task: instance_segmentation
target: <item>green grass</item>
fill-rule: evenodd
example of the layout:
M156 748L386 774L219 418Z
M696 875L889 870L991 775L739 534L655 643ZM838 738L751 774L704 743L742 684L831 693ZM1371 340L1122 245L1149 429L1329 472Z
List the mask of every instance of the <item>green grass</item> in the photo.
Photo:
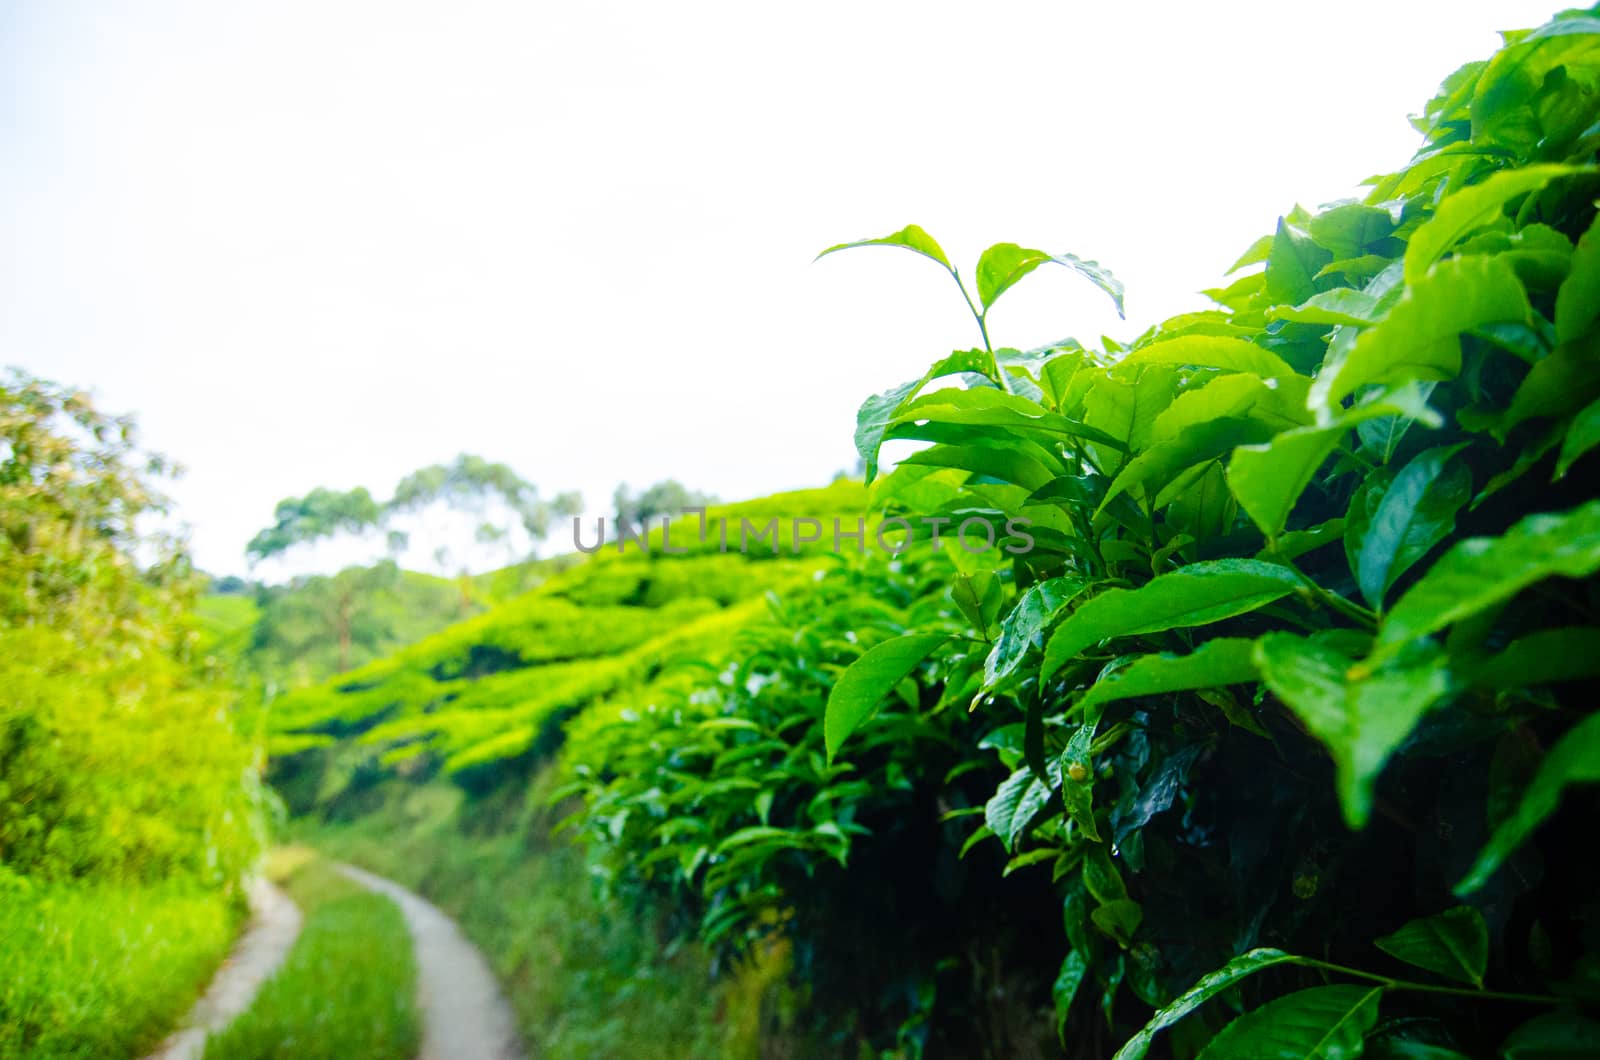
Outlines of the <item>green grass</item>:
M402 914L393 902L345 879L319 858L297 859L286 888L305 916L301 934L281 969L263 986L252 1007L224 1031L208 1040L204 1056L210 1060L280 1057L307 1060L358 1058L365 1060L408 1060L416 1053L421 1025L415 1005L416 970Z
M418 890L450 914L485 955L504 986L531 1054L546 1060L588 1060L595 1057L745 1057L754 1055L752 1022L731 1011L735 991L749 984L732 977L713 984L706 954L691 943L663 949L650 916L597 900L581 851L546 837L537 819L518 821L520 807L462 801L461 791L442 784L420 787L391 782L380 807L353 822L334 826L300 822L302 837L320 848Z
M0 870L0 1058L106 1058L143 1055L181 1019L228 950L242 916L242 908L220 892L173 886L131 888L101 885L20 883Z

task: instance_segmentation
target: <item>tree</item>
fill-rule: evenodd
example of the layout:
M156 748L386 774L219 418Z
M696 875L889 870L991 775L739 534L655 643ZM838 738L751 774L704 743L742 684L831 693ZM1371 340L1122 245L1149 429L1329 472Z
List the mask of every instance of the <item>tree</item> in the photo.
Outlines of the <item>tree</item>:
M359 535L375 531L385 522L385 509L376 502L364 486L343 492L318 487L302 498L286 498L275 505L273 525L257 533L246 546L246 553L252 563L283 554L295 546L348 533Z
M582 504L580 494L565 491L546 502L536 487L503 463L493 463L475 455L463 454L450 464L431 465L409 474L397 484L393 497L383 506L386 525L401 516L416 515L439 505L474 518L473 544L501 547L509 564L527 553L548 533L552 518L579 514ZM448 544L440 544L432 554L443 574L457 557ZM410 542L410 535L391 529L391 550L403 549ZM464 605L469 601L465 565L459 571ZM526 535L526 548L518 549L516 530Z
M657 517L673 517L681 514L687 509L704 507L717 502L717 498L709 494L692 491L676 480L668 479L656 483L635 496L625 482L620 484L615 492L613 500L617 530L620 535L625 527L642 530L650 519Z
M427 466L402 477L389 500L378 502L364 486L345 491L317 488L302 497L289 497L276 504L273 524L254 535L245 550L252 563L283 555L296 547L340 536L362 537L383 532L390 555L398 555L410 544L411 535L394 524L438 506L468 515L477 521L473 539L480 545L500 544L513 556L518 529L528 538L528 549L546 534L553 516L578 513L582 499L575 493L563 493L546 502L535 487L508 466L464 453L450 463ZM338 642L338 672L348 670L352 649L369 624L380 595L396 587L399 573L392 560L369 567L349 567L332 576L296 580L298 614L279 616L284 630L303 629L305 616L315 616L323 634ZM471 580L463 564L458 574L459 612L464 614L472 605ZM435 563L447 570L456 554L443 542L434 551ZM295 635L284 634L279 640L295 641Z
M255 858L258 803L253 747L235 723L236 697L194 663L190 609L199 581L178 537L147 528L166 506L154 483L174 470L167 460L139 449L132 419L100 414L85 393L12 371L0 379L0 874L145 880L186 876L217 884L233 879Z
M264 594L262 617L256 633L256 642L292 657L314 654L319 641L331 630L337 645L336 668L340 674L350 670L353 648L358 644L371 648L383 641L389 630L379 608L380 598L397 588L402 574L394 561L385 560L368 567L352 566L330 576L315 575L296 578L285 589Z

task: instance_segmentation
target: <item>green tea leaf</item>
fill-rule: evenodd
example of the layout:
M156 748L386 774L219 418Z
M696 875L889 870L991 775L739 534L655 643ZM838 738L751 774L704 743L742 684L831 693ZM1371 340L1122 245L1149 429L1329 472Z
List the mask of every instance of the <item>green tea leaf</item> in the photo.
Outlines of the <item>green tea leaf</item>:
M1157 1012L1115 1055L1113 1060L1141 1060L1145 1057L1156 1034L1179 1021L1215 995L1229 988L1239 981L1261 970L1285 963L1298 963L1302 958L1277 949L1257 948L1234 958L1221 968L1204 976L1193 986Z
M1286 430L1262 445L1245 445L1235 449L1229 462L1227 482L1237 500L1271 542L1281 534L1301 494L1342 437L1350 428L1375 419L1392 419L1437 426L1442 421L1428 405L1420 387L1410 384L1393 388L1340 413L1332 424Z
M1526 321L1532 312L1523 288L1511 264L1492 256L1473 256L1442 262L1409 283L1403 295L1380 321L1361 331L1347 349L1331 350L1311 387L1309 401L1324 419L1332 417L1343 400L1364 385L1450 379L1460 373L1460 335L1491 323Z
M834 245L818 253L818 258L843 250L868 246L891 246L904 248L935 261L948 270L954 271L941 247L927 232L917 225L910 225L885 237L862 240Z
M1559 1012L1540 1015L1524 1023L1511 1033L1501 1046L1499 1055L1506 1060L1592 1060L1600 1046L1600 1023L1573 1012Z
M831 689L825 708L824 723L825 744L830 761L848 737L876 712L883 698L923 660L950 639L946 634L919 634L901 637L876 645L848 666Z
M976 270L976 282L981 304L986 310L1009 288L1040 265L1051 263L1063 265L1089 280L1112 298L1120 316L1124 315L1124 288L1111 272L1093 261L1088 261L1071 254L1051 255L1041 251L1024 248L1014 243L1002 243L991 246L981 255Z
M1003 599L1003 591L1000 581L992 571L979 571L972 574L958 574L951 588L952 599L963 614L982 635L986 635L996 618Z
M1564 345L1534 364L1515 392L1509 407L1492 429L1502 442L1514 427L1527 420L1538 417L1561 418L1600 397L1600 331Z
M1462 463L1450 463L1451 457L1464 446L1456 445L1427 450L1408 462L1379 497L1361 539L1355 572L1358 586L1370 605L1381 610L1384 595L1400 576L1454 531L1456 515L1472 496L1471 471Z
M1502 690L1508 690L1533 685L1576 680L1600 673L1600 629L1592 627L1565 627L1536 632L1519 638L1494 655L1484 659L1478 650L1459 665L1462 675L1474 686Z
M1576 414L1567 428L1554 473L1556 479L1564 477L1572 464L1600 443L1600 399L1596 399Z
M1552 180L1595 171L1592 167L1555 164L1542 164L1501 171L1482 182L1465 188L1444 198L1430 219L1411 235L1404 258L1405 278L1408 283L1415 283L1462 237L1502 215L1505 208L1512 200L1543 187Z
M1254 641L1242 638L1218 638L1207 642L1187 656L1165 653L1142 656L1109 676L1096 681L1079 703L1082 709L1126 698L1216 687L1255 680L1258 675L1253 653Z
M1600 219L1596 220L1580 239L1572 256L1570 272L1558 290L1554 319L1557 341L1562 344L1573 342L1585 335L1600 317Z
M987 248L980 257L975 270L977 290L981 304L986 310L1012 285L1051 258L1045 252L1024 248L1014 243L1000 243Z
M1334 762L1341 809L1349 826L1359 829L1365 825L1371 810L1375 780L1391 753L1405 740L1426 711L1451 690L1443 654L1433 655L1427 662L1361 675L1347 657L1316 641L1286 633L1272 633L1257 640L1255 659L1265 684L1328 749Z
M1093 810L1094 767L1090 750L1097 726L1091 721L1084 721L1073 733L1059 760L1059 775L1065 813L1078 825L1082 835L1099 843L1100 837Z
M1453 889L1461 897L1481 888L1502 864L1543 821L1557 809L1564 789L1571 784L1600 782L1600 714L1591 714L1566 733L1547 754L1513 814L1498 826L1466 875Z
M1239 504L1271 542L1281 534L1298 499L1349 427L1342 425L1319 428L1301 428L1280 433L1264 445L1241 446L1235 449L1228 463L1226 482Z
M895 419L903 405L910 400L932 379L962 372L979 372L992 377L995 373L992 356L986 350L975 349L964 351L957 351L937 362L921 378L909 381L866 399L858 411L854 442L866 468L865 480L869 485L876 475L878 454L888 428Z
M1065 1031L1072 1003L1090 968L1089 961L1082 951L1073 948L1064 959L1052 988L1058 1039L1065 1048Z
M1409 642L1435 632L1515 595L1526 587L1551 576L1585 577L1600 568L1600 501L1593 501L1563 514L1538 514L1522 519L1500 538L1471 538L1457 543L1398 601L1384 619L1378 633L1375 660L1392 656Z
M1070 577L1057 577L1033 585L1021 595L1002 621L1000 633L986 660L984 686L991 689L1015 670L1030 649L1043 644L1043 631L1066 605L1090 586L1087 580Z
M1179 375L1172 367L1163 365L1150 365L1136 371L1136 377L1130 382L1118 376L1109 375L1096 382L1084 397L1083 408L1083 423L1125 443L1123 451L1102 455L1100 463L1109 470L1116 468L1123 458L1122 453L1142 451L1150 444L1156 419L1172 402L1178 391Z
M1364 1036L1376 1025L1383 987L1339 985L1310 988L1276 999L1235 1019L1204 1048L1196 1060L1352 1060L1362 1054Z
M1475 907L1462 905L1432 916L1411 921L1393 933L1375 940L1376 946L1402 961L1454 980L1482 988L1488 957L1488 932L1483 916Z
M1041 679L1047 681L1087 647L1107 639L1209 624L1257 609L1298 589L1298 576L1282 565L1256 560L1228 559L1196 563L1156 578L1138 589L1108 589L1084 603L1056 629L1046 644Z
M1338 288L1316 294L1295 306L1277 306L1268 311L1268 318L1306 324L1338 325L1347 324L1362 326L1374 322L1380 314L1379 299L1370 294L1348 288Z
M1036 777L1030 768L1024 767L1013 773L999 788L985 807L986 824L1002 841L1008 852L1014 851L1018 840L1032 819L1050 798L1050 788Z
M1247 373L1263 379L1290 379L1296 374L1291 366L1274 354L1248 341L1230 337L1197 335L1186 335L1152 343L1128 354L1118 365L1123 368L1153 364L1214 368L1225 371Z
M1278 304L1296 305L1305 301L1316 292L1315 275L1332 260L1332 254L1315 243L1306 232L1280 217L1264 275L1266 292L1271 300Z
M1033 491L1060 476L1062 469L1049 467L1029 454L1012 449L980 444L976 445L939 445L913 454L902 460L901 464L956 468Z

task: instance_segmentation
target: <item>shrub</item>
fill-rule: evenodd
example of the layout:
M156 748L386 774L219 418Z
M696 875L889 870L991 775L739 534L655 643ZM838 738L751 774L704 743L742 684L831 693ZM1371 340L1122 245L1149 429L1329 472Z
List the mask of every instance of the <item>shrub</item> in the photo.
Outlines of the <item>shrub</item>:
M1288 214L1234 266L1241 277L1211 294L1225 309L1182 316L1099 352L1069 342L1030 352L990 348L985 317L995 300L1036 266L1063 263L1121 298L1115 280L1093 263L1000 243L977 262L974 312L986 345L938 361L925 376L865 402L856 435L871 474L884 439L931 441L874 489L915 511L1031 519L1037 548L994 574L1006 595L999 622L969 613L984 646L911 634L892 652L953 678L983 664L983 712L1021 734L977 835L996 837L1017 864L1048 863L1062 893L1067 951L1054 986L1066 1041L1092 1042L1104 1017L1125 1060L1143 1056L1157 1032L1173 1026L1177 1051L1213 1058L1270 1055L1465 1055L1502 1039L1509 1056L1600 1038L1600 1027L1574 1012L1600 1003L1595 877L1578 860L1591 840L1600 731L1594 712L1600 523L1593 449L1600 440L1600 231L1595 223L1600 18L1573 11L1451 75L1417 121L1426 143L1406 169L1374 180L1367 198ZM886 689L867 656L840 681L826 715L829 750L856 761L854 723ZM927 233L913 226L877 242L911 249L959 276ZM957 373L965 386L927 387Z

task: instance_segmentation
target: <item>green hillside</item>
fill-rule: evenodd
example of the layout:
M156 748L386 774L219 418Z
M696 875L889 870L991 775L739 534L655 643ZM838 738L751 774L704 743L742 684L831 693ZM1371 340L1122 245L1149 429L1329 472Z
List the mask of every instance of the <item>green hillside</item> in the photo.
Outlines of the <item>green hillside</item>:
M356 778L367 784L387 775L427 776L438 770L478 787L492 782L542 747L547 751L559 743L561 722L619 690L640 687L681 659L709 665L726 654L734 633L764 611L763 592L807 579L824 565L831 538L800 544L747 534L747 552L736 551L743 523L762 530L775 517L789 538L792 519L816 519L830 531L834 517L853 528L866 508L866 491L856 482L842 480L825 489L795 492L712 509L708 516L712 528L702 541L696 517L675 520L669 541L653 529L647 549L634 540L610 541L593 555L566 560L535 588L343 675L284 695L270 706L270 747L280 785L295 792L295 806L334 798ZM719 524L731 526L730 550L724 553Z

